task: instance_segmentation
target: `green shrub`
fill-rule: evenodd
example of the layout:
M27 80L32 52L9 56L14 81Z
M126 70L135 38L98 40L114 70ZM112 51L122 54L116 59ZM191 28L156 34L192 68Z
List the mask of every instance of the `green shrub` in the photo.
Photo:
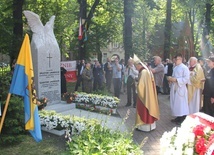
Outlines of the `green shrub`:
M6 100L8 92L9 92L9 88L11 79L11 74L10 76L9 72L0 72L0 100L1 102Z
M83 155L130 155L128 154L137 155L142 155L143 151L140 149L139 145L135 144L134 143L131 136L127 134L122 133L109 130L109 129L105 128L98 124L98 125L94 126L94 128L89 129L82 132L80 133L82 134L72 136L67 143L69 147L70 154Z
M11 96L11 98L8 107L4 122L0 138L0 145L5 145L19 143L22 139L24 132L25 134L24 125L24 110L23 99L17 96ZM4 103L2 106L2 110L4 108L5 102Z
M24 108L23 99L20 97L15 95L11 95L11 96L6 114L0 138L0 145L5 145L18 143L22 140L23 134L24 132L25 134L24 125ZM0 100L1 104L0 104L3 114L4 107L6 102L7 96L9 92L12 75L9 71L10 70L6 70L2 71L1 69L0 74Z

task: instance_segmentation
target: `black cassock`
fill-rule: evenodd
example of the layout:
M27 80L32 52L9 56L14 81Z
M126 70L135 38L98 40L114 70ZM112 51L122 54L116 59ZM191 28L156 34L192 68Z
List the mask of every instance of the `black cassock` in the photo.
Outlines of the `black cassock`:
M203 93L204 97L202 111L203 112L209 115L214 117L214 102L212 105L211 100L211 98L214 98L214 68L212 68L208 74L205 81Z
M63 94L67 92L66 80L65 75L67 71L64 67L59 68L61 69L61 94Z

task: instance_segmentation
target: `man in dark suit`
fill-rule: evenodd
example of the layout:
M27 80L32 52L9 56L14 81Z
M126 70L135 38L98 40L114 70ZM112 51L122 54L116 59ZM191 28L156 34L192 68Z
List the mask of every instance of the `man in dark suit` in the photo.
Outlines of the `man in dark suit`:
M106 81L106 87L109 92L110 92L111 88L112 78L112 66L110 58L107 58L107 62L104 64L104 68Z
M166 59L166 61L164 65L164 73L163 88L163 94L168 95L170 92L169 84L168 83L167 76L172 76L173 68L173 63L168 59Z
M100 61L96 60L93 68L93 75L94 79L93 86L93 91L97 91L102 89L102 84L103 80L102 82L103 75L102 77L103 71L102 65L98 62Z
M84 89L83 85L84 86L82 78L82 72L85 66L85 61L83 60L80 61L82 62L78 62L77 67L77 81L75 87L75 91L78 91L78 88L82 82L82 92L83 90L84 92L83 88Z

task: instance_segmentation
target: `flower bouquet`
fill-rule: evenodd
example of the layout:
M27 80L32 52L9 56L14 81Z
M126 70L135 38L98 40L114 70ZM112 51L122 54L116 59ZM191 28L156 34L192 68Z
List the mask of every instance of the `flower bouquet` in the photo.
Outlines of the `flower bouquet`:
M40 120L40 122L41 126L48 130L54 130L52 129L59 130L64 130L68 129L72 132L72 136L74 134L80 134L82 131L87 129L97 124L101 124L100 123L98 120L92 119L89 120L84 118L78 117L77 116L63 115L54 111L49 111L43 110L39 112Z
M37 104L39 110L41 110L45 108L47 106L48 100L46 97L42 98L37 99L36 105Z
M63 94L63 98L65 99L67 103L70 103L75 100L75 97L78 96L74 93L69 93L67 92Z
M197 113L188 116L179 128L174 128L169 132L165 132L160 140L161 148L161 154L166 155L214 155L214 118L205 114L201 113Z
M111 97L106 95L90 94L80 92L76 92L76 96L74 100L74 102L79 103L92 104L94 106L99 106L111 108L117 108L118 104L120 103L120 99L119 99L116 97Z
M73 102L77 103L76 104L76 108L93 111L93 112L97 112L107 114L116 114L116 109L119 103L120 103L120 99L119 99L116 97L112 97L105 95L92 94L76 92L76 96Z

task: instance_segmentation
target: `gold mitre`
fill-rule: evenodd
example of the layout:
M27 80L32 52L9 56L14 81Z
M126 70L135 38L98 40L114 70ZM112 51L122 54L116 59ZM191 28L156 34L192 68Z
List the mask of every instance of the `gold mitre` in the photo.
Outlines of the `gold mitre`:
M147 66L138 58L136 54L135 53L132 59L133 60L135 65L140 64L145 68L147 69Z
M142 64L141 60L137 57L138 56L134 54L133 58L131 58L133 61L135 65L140 64L138 63Z

